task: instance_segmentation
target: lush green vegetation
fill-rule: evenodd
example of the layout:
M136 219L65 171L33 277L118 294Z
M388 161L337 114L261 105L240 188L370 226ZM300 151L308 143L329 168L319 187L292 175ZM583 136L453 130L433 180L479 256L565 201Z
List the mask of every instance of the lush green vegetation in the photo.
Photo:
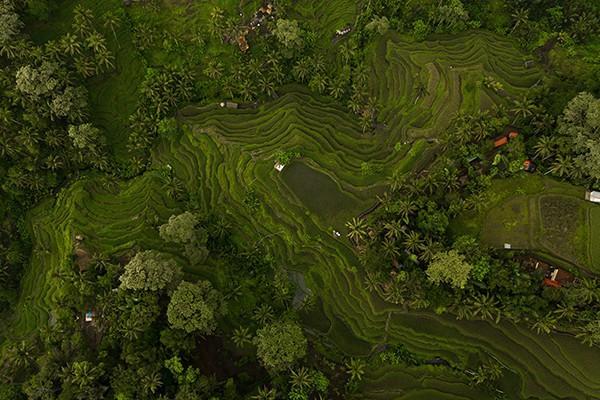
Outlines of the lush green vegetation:
M586 189L600 189L600 94L598 54L600 6L584 0L529 2L514 0L474 1L466 0L274 1L60 0L0 0L0 395L0 399L453 399L589 399L600 393L600 237L600 206L583 200ZM531 267L531 262L543 261L568 272L569 279L550 285L551 272ZM523 172L525 159L536 164L537 171Z

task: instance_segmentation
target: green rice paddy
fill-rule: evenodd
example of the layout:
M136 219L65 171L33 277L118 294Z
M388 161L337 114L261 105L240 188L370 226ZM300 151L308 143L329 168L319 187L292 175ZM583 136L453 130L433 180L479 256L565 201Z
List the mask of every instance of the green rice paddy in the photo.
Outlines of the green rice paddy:
M440 356L459 366L471 366L482 357L493 357L509 370L501 386L511 399L562 398L590 399L600 393L600 371L587 367L600 357L600 350L583 347L575 338L564 335L536 335L525 327L476 321L461 321L431 313L408 313L364 291L358 261L346 238L333 238L331 228L342 230L346 219L369 207L394 171L407 172L416 166L432 146L422 139L395 150L395 144L438 135L456 110L484 108L504 100L477 84L488 73L503 83L508 93L518 95L539 80L540 71L522 67L523 56L507 41L487 33L477 32L416 44L388 34L371 53L371 90L384 106L380 117L388 127L384 135L362 136L358 121L337 104L296 87L287 87L278 99L254 109L228 110L215 105L186 107L178 113L185 132L179 137L161 142L152 153L152 170L125 183L97 175L87 175L31 211L27 219L34 247L32 260L24 275L21 295L10 331L13 336L24 336L48 324L48 309L62 298L56 278L71 255L74 235L83 234L89 250L95 254L110 254L140 248L155 248L173 252L159 240L156 225L182 210L181 205L169 199L158 171L169 165L203 209L229 215L235 224L235 239L247 243L269 237L269 251L279 265L304 274L308 286L318 294L320 306L305 318L308 332L325 338L346 355L367 356L377 343L401 343L424 358ZM484 395L469 385L465 377L442 367L400 368L384 367L367 372L362 399L482 399ZM136 66L124 66L106 83L106 92L99 91L96 105L104 112L96 118L111 120L111 113L119 109L113 92ZM553 187L545 181L532 180L508 209L514 211L509 222L532 215L527 195L537 193L540 186L549 194ZM299 149L303 157L279 173L273 168L276 150ZM415 75L426 76L428 95L418 100L413 92ZM259 210L249 213L243 201L248 189L253 188L260 202ZM325 8L318 24L341 24L353 15L331 18ZM363 175L361 167L365 161L382 171L375 176ZM477 230L480 216L473 216L475 221L464 225ZM510 194L490 202L491 206L503 204ZM600 220L598 207L590 215L591 222ZM108 135L127 135L116 127ZM529 245L526 230L518 234ZM134 92L136 84L132 81L126 92ZM595 261L600 258L597 250L591 251ZM482 229L505 229L486 225ZM591 224L592 229L600 229L600 224Z

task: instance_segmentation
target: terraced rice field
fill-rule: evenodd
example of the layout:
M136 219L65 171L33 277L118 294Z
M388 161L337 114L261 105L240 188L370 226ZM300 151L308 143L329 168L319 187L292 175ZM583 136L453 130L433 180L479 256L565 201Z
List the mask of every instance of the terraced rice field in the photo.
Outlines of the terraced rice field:
M360 163L368 160L378 164L386 171L403 162L402 154L390 149L380 140L361 137L355 120L334 104L296 90L257 110L226 110L215 107L189 107L180 111L186 132L180 137L160 144L153 154L153 168L160 169L168 164L189 190L198 192L198 199L203 208L229 214L236 223L236 238L246 243L266 239L274 259L287 268L304 274L307 285L319 295L321 306L306 318L308 331L325 338L348 355L366 356L378 342L401 343L423 357L443 357L458 365L468 366L484 354L495 358L510 370L502 388L514 398L591 398L600 391L600 372L585 367L600 356L600 350L583 347L574 338L560 335L538 336L526 328L504 323L468 322L428 313L406 313L363 290L357 260L346 240L333 238L330 228L342 229L341 223L327 211L313 211L301 194L301 185L296 186L273 168L275 150L293 147L301 149L303 158L297 162L312 170L300 174L328 174L324 185L337 184L339 192L333 196L346 196L354 204L368 206L379 183L360 174ZM63 191L56 200L47 200L33 211L28 218L35 246L33 260L24 278L22 294L12 334L24 335L46 324L48 305L59 301L61 290L52 277L60 272L71 253L73 235L80 233L86 236L86 243L92 252L106 254L138 247L172 251L159 240L155 224L180 210L175 202L168 199L158 172L152 171L129 182L118 182L99 176L87 176ZM368 372L364 391L372 399L482 398L476 390L467 386L466 378L441 367L406 369L390 367ZM256 213L249 213L242 202L249 186L255 190L262 206Z
M388 34L379 41L370 58L371 72L371 93L382 105L380 120L385 121L394 138L412 139L422 137L436 137L447 127L451 118L459 110L472 111L488 108L501 101L503 97L517 97L522 95L543 76L537 67L528 68L524 66L525 58L518 52L511 41L488 32L477 31L459 35L434 37L434 40L421 43L406 41L394 34ZM484 87L482 82L486 76L500 82L505 90L501 94ZM420 81L426 88L426 92L421 95L415 91Z

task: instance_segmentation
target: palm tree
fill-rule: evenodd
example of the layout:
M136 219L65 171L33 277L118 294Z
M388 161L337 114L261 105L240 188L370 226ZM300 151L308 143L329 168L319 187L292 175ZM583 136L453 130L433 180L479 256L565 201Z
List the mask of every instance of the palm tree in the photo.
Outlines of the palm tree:
M93 13L90 9L82 7L83 6L79 5L74 9L73 29L81 36L85 36L92 28Z
M126 339L130 341L134 341L138 339L143 333L145 329L142 322L137 319L131 318L127 318L122 327L119 328L121 335Z
M556 315L558 319L564 319L568 321L572 321L576 317L577 313L576 309L573 306L562 303L560 303L557 308L554 312Z
M544 334L549 334L552 330L556 328L557 320L556 316L552 312L548 312L544 317L538 318L536 322L532 325L532 329L534 329L537 334L546 333Z
M415 254L423 250L423 240L421 236L420 232L411 230L407 234L403 244L408 252Z
M352 358L347 362L345 363L346 371L350 378L350 381L357 382L362 380L366 371L366 366L365 362L361 359L356 358Z
M218 79L222 76L223 70L223 68L222 63L216 60L210 60L203 72L206 75L213 80Z
M500 318L500 313L497 307L498 303L494 297L486 293L487 294L478 294L472 297L469 302L472 308L472 315L475 317L479 317L485 320L494 320L498 323ZM493 317L496 315L496 318Z
M390 259L396 259L400 254L400 252L394 240L387 238L383 241L382 246L384 255Z
M366 236L366 228L367 228L365 220L361 218L353 217L351 221L346 222L345 226L349 229L347 236L356 246L362 241L363 241Z
M272 307L270 305L266 304L262 304L256 309L255 310L252 318L260 324L263 325L267 323L272 320L274 316Z
M94 387L95 381L102 375L102 371L99 366L95 366L91 363L87 361L80 361L78 362L74 362L69 369L67 380L81 389L85 389L90 387Z
M365 288L369 293L376 292L380 285L381 279L381 274L379 273L374 273L369 271L369 273L368 271L364 280L364 284Z
M425 263L429 263L433 259L434 255L438 253L444 249L439 243L435 242L429 237L427 237L422 246L422 252L419 257L419 261L420 260Z
M401 221L397 220L393 220L393 221L386 222L383 227L386 232L385 235L386 238L397 240L398 239L405 233L405 228L401 222Z
M528 10L523 8L518 8L520 9L515 10L511 16L512 16L514 23L514 24L510 32L511 36L518 26L522 25L526 25L529 20Z
M534 146L535 156L545 160L551 157L555 154L556 148L556 140L549 136L543 136L539 138Z
M292 69L292 73L296 79L303 83L306 82L307 79L310 73L310 67L308 61L305 59L300 59Z
M105 67L107 71L112 69L114 67L112 54L106 49L100 49L95 56L97 65L96 70L97 75L102 71L102 67Z
M253 343L252 342L252 336L250 333L249 329L246 327L240 326L234 330L232 337L232 340L234 343L238 348L242 348L247 344Z
M261 76L259 80L259 90L263 93L267 95L267 97L272 97L275 92L273 83L269 77L270 76Z
M276 63L277 64L272 64L271 69L270 67L269 74L270 76L276 84L280 85L283 81L285 74L280 64Z
M78 54L81 52L81 48L79 39L73 34L67 33L62 37L60 42L62 47L63 51L70 56L75 56L73 55Z
M140 380L140 382L143 392L149 394L147 393L155 394L159 387L162 386L162 382L161 375L159 371L153 371L155 372L147 373L143 374Z
M290 375L290 381L292 389L302 393L307 392L310 388L313 382L312 376L309 370L305 367L301 367L297 370L292 369Z
M82 76L86 78L92 76L95 72L95 68L93 63L86 57L80 56L75 59L74 65L77 72Z
M551 167L551 171L561 177L568 176L573 165L573 159L569 156L564 156L560 153L553 162Z
M240 84L239 91L242 98L246 101L250 101L254 98L255 94L255 92L254 88L252 84L249 79L245 79L240 82Z
M416 96L415 103L422 97L427 96L428 92L427 88L424 82L420 79L418 79L415 86L415 90Z
M277 392L272 388L270 389L266 387L263 387L258 389L258 391L257 395L252 396L252 399L257 400L275 400L277 396Z
M98 52L102 50L106 50L106 42L104 37L98 32L91 32L93 33L89 34L85 40L86 44L87 47L91 49L95 52Z
M413 200L409 199L405 199L398 201L395 205L398 211L400 217L405 224L408 224L410 221L410 217L417 209L416 205Z
M320 94L324 93L327 87L327 78L324 74L317 72L309 82L309 88L312 90L316 91Z
M220 35L223 29L224 12L220 7L214 6L210 13L209 20L210 18L209 32L212 36L216 37Z
M342 44L339 48L339 52L338 53L343 64L348 64L354 56L355 52L354 48L347 42Z
M600 300L600 288L595 280L590 278L582 278L580 282L575 289L576 297L578 301L584 304L590 304L596 302Z
M471 306L463 301L457 301L453 306L453 311L456 315L456 319L458 320L469 319L473 318L473 310Z
M330 83L329 92L331 96L338 100L342 98L345 92L345 84L343 80L339 78L337 79L331 80Z
M24 340L21 340L8 348L7 355L7 359L9 364L16 370L24 369L29 367L33 363L34 359L34 353L35 349L32 343Z
M120 26L121 22L121 21L120 17L111 11L107 11L103 16L103 25L106 29L110 29L114 37L114 38L118 45L120 47L118 39L116 34L116 30Z
M523 98L514 100L513 106L510 111L515 115L513 122L514 123L519 119L525 119L529 117L534 114L535 105L532 100L526 97L521 97Z

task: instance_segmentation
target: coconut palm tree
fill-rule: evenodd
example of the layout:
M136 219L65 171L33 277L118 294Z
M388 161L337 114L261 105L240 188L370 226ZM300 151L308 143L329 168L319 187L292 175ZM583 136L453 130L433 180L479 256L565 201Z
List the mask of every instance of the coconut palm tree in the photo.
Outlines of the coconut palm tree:
M396 259L400 254L400 252L394 240L387 238L382 242L382 247L384 255L388 258L391 259Z
M552 330L556 328L557 323L557 319L555 315L551 312L550 312L545 315L539 318L533 323L532 328L538 334L544 333L549 334Z
M343 64L349 64L355 54L355 50L353 46L348 43L350 42L345 42L339 47L339 51L338 53Z
M75 59L74 65L77 72L82 76L86 78L93 76L96 70L93 63L85 56L80 56Z
M585 304L589 304L600 301L600 288L595 280L590 278L583 277L580 282L575 289L575 293L576 297L580 303Z
M351 381L357 382L362 380L366 372L366 363L361 359L356 358L352 358L345 363L346 371L349 376Z
M427 237L424 242L422 246L422 251L419 256L419 260L425 263L429 263L433 259L434 255L438 253L443 250L443 246L438 242L434 242L432 238Z
M214 59L209 61L203 72L206 75L210 78L214 80L219 79L222 75L223 71L223 67L222 63Z
M513 12L511 16L514 22L514 24L510 32L511 35L519 26L526 25L529 21L529 12L527 9L523 8L519 8Z
M385 238L397 240L405 233L405 228L400 220L393 220L392 221L386 222L383 227L386 232L385 234Z
M330 80L329 85L329 94L333 97L338 100L342 98L345 92L345 83L342 79L338 78L336 79Z
M424 249L423 244L423 240L421 236L420 232L411 230L407 234L403 244L408 252L415 254L420 252Z
M141 387L143 392L147 394L155 394L158 389L162 386L162 382L161 375L159 371L152 371L154 372L146 373L142 374L140 381Z
M100 52L98 51L106 50L106 41L104 37L98 32L94 31L87 36L85 40L86 46L91 49L95 52Z
M111 53L106 49L101 49L95 54L96 64L96 74L101 73L104 67L108 71L114 68L113 59L114 59Z
M364 240L367 234L366 231L367 226L365 220L361 218L354 217L351 221L346 222L345 226L349 229L347 236L355 245L357 245Z
M551 157L555 154L556 150L556 140L549 136L543 136L539 138L534 146L535 156L545 160Z
M500 313L498 307L498 303L492 295L479 293L475 295L470 299L469 303L472 309L472 313L473 317L479 317L485 320L494 320L498 323L500 318Z
M18 342L11 345L7 350L7 361L15 370L19 370L27 368L32 364L34 360L34 355L35 349L34 344L28 341L22 340Z
M277 392L272 388L263 387L258 389L258 393L250 398L257 400L275 400L277 397Z
M369 271L369 273L368 271L364 280L364 284L365 288L369 293L376 292L379 287L381 280L381 274L377 273L374 273Z
M426 96L428 93L427 87L424 82L420 79L416 80L415 88L415 92L416 96L415 103L421 98Z
M274 317L274 315L273 310L271 306L267 304L262 304L256 309L254 311L252 318L260 324L263 325L271 321Z
M234 330L232 337L232 340L234 343L238 348L242 348L247 344L253 343L252 342L252 336L248 328L246 327L240 326Z
M301 59L296 63L292 69L292 73L295 78L299 81L303 83L306 82L308 77L310 73L310 69L309 62L307 59Z
M274 89L274 85L269 76L261 76L259 79L259 90L268 97L272 97L274 95L275 91Z
M75 54L80 54L81 50L80 40L74 35L70 33L66 33L61 39L60 42L62 49L67 55L72 56L77 55Z
M252 84L249 79L245 79L240 82L239 91L242 98L246 101L250 101L254 98L255 94L255 92L254 88Z
M103 26L107 29L108 29L112 32L113 36L119 47L120 47L118 39L116 34L116 30L120 26L121 22L121 18L110 10L103 15Z
M81 37L86 36L88 32L90 32L92 28L93 14L91 10L80 5L78 5L74 10L73 28Z
M600 344L600 319L596 319L589 322L582 328L580 333L576 334L576 337L582 340L582 343L589 345L591 347Z
M137 319L131 318L127 318L124 323L119 329L121 336L130 341L134 341L140 338L140 336L144 333L145 329L142 322Z
M272 64L270 69L269 67L269 75L277 85L281 85L282 81L283 83L283 78L285 78L285 74L279 63L275 64Z
M309 88L312 90L316 91L320 94L324 93L327 87L328 83L327 77L322 73L317 72L309 82Z
M411 215L418 209L414 201L410 199L402 199L397 202L395 206L396 206L399 215L402 220L405 224L409 224Z
M554 312L556 315L558 319L570 321L574 320L577 314L576 310L573 306L562 303L560 303L557 308Z
M560 153L555 159L551 166L551 171L555 174L561 177L568 176L573 166L573 159L569 156L564 156Z
M525 119L533 115L535 107L535 105L532 100L526 97L522 97L521 99L517 99L513 101L513 106L510 111L512 112L515 117L512 123L514 123L519 119Z
M290 381L292 389L298 392L304 393L310 390L313 380L312 375L309 370L305 367L301 367L296 370L292 369L290 373Z

